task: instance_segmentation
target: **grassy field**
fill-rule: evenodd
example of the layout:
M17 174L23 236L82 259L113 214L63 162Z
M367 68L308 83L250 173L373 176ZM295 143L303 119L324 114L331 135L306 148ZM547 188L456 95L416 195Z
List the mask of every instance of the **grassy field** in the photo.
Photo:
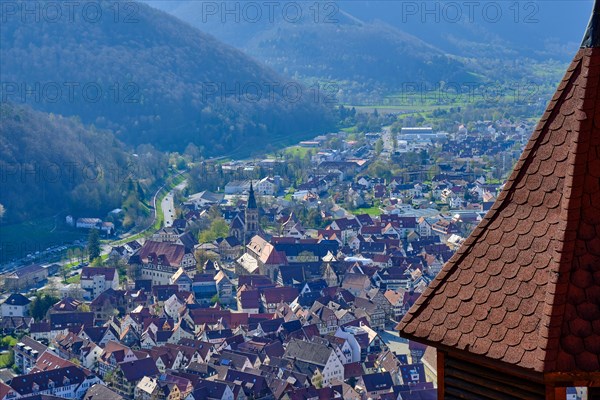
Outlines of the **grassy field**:
M382 212L378 206L371 206L373 207L365 208L359 208L352 211L353 214L356 215L363 214L367 214L371 216L379 216Z
M313 152L317 151L315 149L299 146L291 146L293 147L289 147L284 150L284 153L288 154L291 156L298 156L301 158L305 158L309 152Z
M359 129L355 126L350 127L342 128L341 131L348 133L356 133L358 130Z

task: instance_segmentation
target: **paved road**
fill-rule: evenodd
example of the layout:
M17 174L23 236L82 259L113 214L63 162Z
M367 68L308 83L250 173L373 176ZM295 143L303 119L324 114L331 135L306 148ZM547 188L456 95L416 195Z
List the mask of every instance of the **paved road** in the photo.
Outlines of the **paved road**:
M382 139L384 147L382 154L383 156L388 157L393 153L393 135L394 135L391 131L390 127L384 127L382 131Z
M171 191L164 197L161 203L161 209L163 213L164 217L164 226L169 227L173 225L173 221L176 217L175 213L174 200L174 192L182 190L187 186L187 180L185 180L179 184Z

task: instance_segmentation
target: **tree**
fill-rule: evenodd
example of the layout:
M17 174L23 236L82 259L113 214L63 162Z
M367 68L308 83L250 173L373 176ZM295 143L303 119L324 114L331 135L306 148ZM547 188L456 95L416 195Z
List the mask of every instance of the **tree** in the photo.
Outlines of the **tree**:
M309 262L313 261L314 257L314 255L312 252L308 251L302 251L299 255L298 253L297 260L299 262Z
M0 355L0 368L8 368L14 365L14 353L12 349L10 349L7 353Z
M181 170L185 170L187 166L187 164L184 158L183 157L179 157L177 160L176 164L176 168L181 171Z
M219 217L213 220L210 225L209 229L201 233L198 240L202 243L208 243L213 241L220 237L224 237L228 236L229 232L229 227L226 221L223 218Z
M209 252L203 249L197 249L194 254L195 258L197 262L197 268L200 273L204 272L203 271L204 264L209 260L216 261L216 258L212 252Z
M376 154L379 155L382 153L384 146L383 141L382 139L378 139L375 144L375 148L374 149Z
M64 264L60 266L60 275L61 275L63 279L63 283L67 284L68 274L68 273L70 269L71 268Z
M30 305L30 314L37 322L45 318L46 314L51 307L59 301L59 298L48 294L42 293L41 295L37 294L35 298Z
M93 267L101 267L103 264L102 258L101 257L97 257L92 260L90 265Z
M99 232L98 229L91 229L88 237L88 241L87 248L89 256L89 261L92 261L100 256L101 249L100 248Z

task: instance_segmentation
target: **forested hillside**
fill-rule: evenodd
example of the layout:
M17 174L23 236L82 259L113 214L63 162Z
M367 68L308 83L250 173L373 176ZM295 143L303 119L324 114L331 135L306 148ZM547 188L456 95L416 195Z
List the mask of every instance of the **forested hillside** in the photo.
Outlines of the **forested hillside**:
M262 66L247 56L169 15L140 3L107 1L93 2L93 6L101 5L101 16L93 18L82 12L85 2L81 2L71 15L63 16L55 21L45 18L35 21L19 14L7 15L0 28L0 66L3 82L3 98L12 102L26 102L36 109L68 116L79 116L84 123L113 130L117 138L130 145L150 143L163 150L183 150L190 142L204 147L206 154L221 155L227 152L248 153L272 143L303 137L333 126L326 104L295 83ZM66 11L67 2L53 2ZM25 8L22 2L17 2L19 11ZM120 12L115 12L115 4L121 4Z
M168 163L166 157L149 146L140 146L137 156L128 155L123 146L110 132L85 127L74 118L65 118L58 115L33 111L28 107L0 104L0 166L2 185L0 192L0 202L6 209L3 221L12 222L62 212L71 212L81 215L103 216L113 208L120 207L129 196L134 196L129 205L136 208L141 192L167 173Z

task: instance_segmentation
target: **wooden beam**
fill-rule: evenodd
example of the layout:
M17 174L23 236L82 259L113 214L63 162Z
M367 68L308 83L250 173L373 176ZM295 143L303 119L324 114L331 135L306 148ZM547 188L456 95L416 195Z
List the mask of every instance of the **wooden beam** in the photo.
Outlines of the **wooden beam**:
M554 386L583 387L595 387L600 386L600 372L553 372L544 374L544 381L547 385Z
M445 399L445 353L437 348L437 375L438 387L437 392L438 394L437 399Z
M566 387L554 387L550 385L546 386L546 400L566 400Z

